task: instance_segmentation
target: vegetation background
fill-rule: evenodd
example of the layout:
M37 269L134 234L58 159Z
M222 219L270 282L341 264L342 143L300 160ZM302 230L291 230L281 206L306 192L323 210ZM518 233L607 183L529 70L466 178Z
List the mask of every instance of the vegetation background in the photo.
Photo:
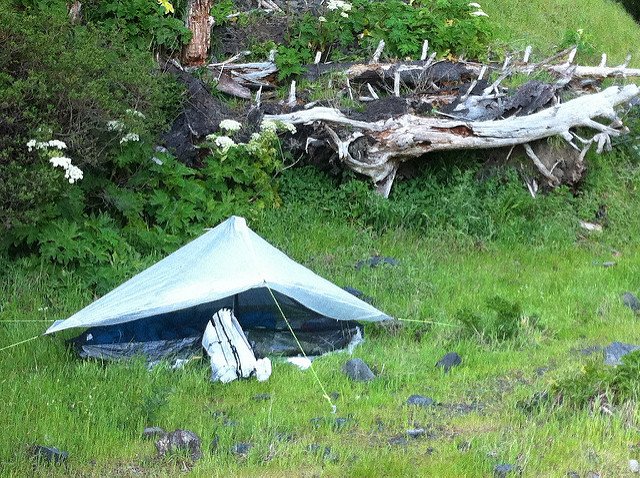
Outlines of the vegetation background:
M157 71L153 53L177 51L190 37L179 18L184 5L176 1L174 16L152 0L85 1L85 22L70 25L64 1L0 0L0 348L40 334L53 321L67 316L231 214L244 215L257 232L297 260L336 283L361 288L386 313L408 321L397 331L366 326L367 341L354 353L372 366L379 377L368 385L350 382L339 370L347 355L322 356L314 365L324 385L336 396L337 415L331 414L312 375L278 362L268 383L210 384L205 360L177 372L161 366L149 372L142 361L112 364L77 360L63 342L72 335L43 338L0 352L0 475L5 476L167 476L190 472L195 476L491 476L497 464L511 464L527 476L564 476L569 472L617 477L629 475L628 459L640 459L637 353L616 371L602 367L601 353L581 353L616 340L640 344L639 318L620 301L624 291L639 292L640 121L634 108L624 118L631 130L607 156L588 156L589 173L575 191L564 188L531 199L516 168L486 169L483 154L463 152L432 157L418 177L397 184L389 201L376 196L367 184L350 175L332 178L308 167L284 169L277 135L265 135L251 146L222 150L209 143L203 168L191 169L153 147L179 111L184 93L175 80ZM470 18L467 1L424 1L407 4L391 0L374 4L357 3L349 17L331 18L322 42L335 47L337 58L368 57L378 37L401 33L387 54L403 57L431 31L441 56L467 54L489 58L532 45L537 58L578 43L580 62L596 62L605 51L613 64L638 51L640 28L618 3L610 1L487 0L481 4L488 17ZM158 459L153 444L140 438L147 425L194 430L203 440L205 457L193 465L185 455ZM318 18L303 18L279 49L293 76ZM64 466L34 465L27 447L37 443L69 450L70 458ZM83 178L71 185L49 159L65 154L83 171ZM355 270L354 263L377 253L399 259L400 266ZM463 364L447 375L432 365L446 352L454 350L463 357ZM603 233L591 234L579 228L579 220L595 221L597 211L606 211ZM404 404L411 394L430 395L438 405L415 409ZM426 428L427 436L399 445L389 443L411 428ZM446 38L436 32L447 20L458 21L462 29ZM68 148L26 148L29 141L63 141ZM351 43L367 17L370 42ZM230 448L245 441L253 445L246 457L237 457ZM376 26L375 15L397 21Z

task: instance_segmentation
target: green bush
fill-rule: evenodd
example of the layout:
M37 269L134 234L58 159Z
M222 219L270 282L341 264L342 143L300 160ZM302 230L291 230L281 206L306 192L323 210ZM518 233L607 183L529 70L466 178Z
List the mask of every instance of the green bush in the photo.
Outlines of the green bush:
M174 118L183 92L173 79L157 72L150 53L131 46L122 35L90 26L70 26L66 14L50 15L39 9L0 9L0 256L34 253L47 261L80 271L91 285L103 292L140 266L149 254L164 254L232 214L254 215L263 208L279 204L274 178L282 165L276 132L268 130L245 145L222 149L213 143L203 144L203 168L191 169L168 154L155 151L156 136ZM63 164L82 170L82 179L70 178Z
M625 355L622 359L622 364L616 367L606 366L600 362L591 362L586 365L579 374L564 378L553 384L550 395L555 401L573 408L591 408L595 403L616 405L631 401L636 402L640 397L640 352L636 351Z
M485 304L488 311L484 313L474 312L468 309L463 309L456 314L456 318L461 324L460 332L461 337L473 337L494 342L501 342L514 339L522 333L527 326L536 326L535 318L527 317L524 313L520 304L516 302L509 301L499 296L495 296L486 300Z
M485 17L472 15L478 8L470 6L468 0L423 0L405 3L401 0L372 1L366 0L353 0L353 2L329 2L324 16L318 17L307 14L291 26L287 44L279 47L276 59L281 79L301 72L301 66L310 62L314 51L330 52L332 60L361 59L363 49L367 54L373 51L382 39L386 44L384 54L391 58L419 58L424 40L428 38L431 51L436 51L440 56L457 55L477 58L485 55L492 36L490 27Z

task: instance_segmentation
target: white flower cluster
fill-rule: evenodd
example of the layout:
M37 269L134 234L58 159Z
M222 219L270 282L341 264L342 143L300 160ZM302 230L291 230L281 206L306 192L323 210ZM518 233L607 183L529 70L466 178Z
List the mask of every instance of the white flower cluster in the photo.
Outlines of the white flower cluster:
M479 3L473 2L467 5L476 9L475 11L470 13L470 15L475 16L481 16L488 17L488 15L483 11L481 6Z
M141 112L134 109L127 109L126 112L128 114L131 116L137 117L142 119L146 119L146 116Z
M53 140L41 142L34 140L36 139L32 139L26 143L29 153L35 149L44 149L53 148L63 150L67 148L67 145L63 142L59 140Z
M346 18L348 17L348 13L352 8L352 4L342 0L329 0L327 5L327 9L333 11L338 9L342 10L340 14L342 17Z
M125 127L124 123L118 120L112 120L107 122L107 127L108 131L112 131L121 132L123 131Z
M83 178L83 171L72 163L70 158L62 156L56 156L49 159L51 163L55 167L59 167L65 170L65 178L72 184L79 180Z
M135 133L128 133L120 139L120 144L123 144L129 142L136 142L140 140L139 135Z
M220 129L224 130L230 133L233 133L239 131L242 127L241 123L237 121L229 119L225 119L221 121L219 125Z
M235 146L235 142L230 137L226 136L220 136L215 138L215 144L224 151L227 151L230 147Z
M296 134L297 130L294 124L280 121L276 122L269 120L263 120L260 126L261 131L268 132L276 132L279 130L286 130L292 134Z

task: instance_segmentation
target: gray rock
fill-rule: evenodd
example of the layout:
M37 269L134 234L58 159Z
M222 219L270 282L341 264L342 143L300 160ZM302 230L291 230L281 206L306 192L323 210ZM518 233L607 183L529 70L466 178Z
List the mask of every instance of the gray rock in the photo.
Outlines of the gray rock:
M604 362L606 365L615 366L622 364L622 357L629 353L640 349L640 346L636 345L623 343L619 342L613 342L613 343L604 348Z
M632 473L640 473L640 463L637 461L639 460L631 459L629 461L629 468Z
M640 312L640 301L633 293L629 292L625 292L622 296L622 300L623 304L635 312Z
M603 262L602 265L605 268L607 268L615 266L617 263L613 261L605 261L607 262Z
M231 453L239 457L246 457L251 449L253 444L249 443L237 443L231 447Z
M197 460L202 458L201 441L199 437L192 431L178 429L173 432L166 434L156 441L155 445L159 456L164 457L178 452L187 451L193 460Z
M454 352L450 352L443 356L436 364L437 367L443 367L445 372L449 372L451 368L459 365L462 363L462 359L458 353Z
M399 265L399 261L396 259L390 257L386 257L378 255L375 255L365 260L358 261L355 265L355 269L359 270L365 266L373 268L383 265L395 266Z
M166 431L160 427L147 427L143 429L142 437L145 439L151 439L156 438L162 436L166 434Z
M426 430L423 428L413 428L415 429L410 429L406 431L406 435L411 438L414 439L422 437L426 435Z
M585 475L585 478L601 478L601 476L598 472L590 471Z
M569 478L581 478L579 473L575 471L569 471L566 473L566 477Z
M497 478L506 478L508 474L512 473L510 472L515 472L516 470L514 466L510 464L499 464L494 467L494 477Z
M38 462L43 463L53 463L58 464L62 463L67 460L69 455L68 452L60 450L56 447L52 447L39 445L35 445L30 448L30 453L33 459Z
M423 407L427 407L433 405L434 401L432 398L420 395L411 395L407 400L406 404L411 405Z
M356 359L352 359L346 362L343 368L344 373L351 379L355 381L370 381L374 379L375 375L366 363L357 357Z

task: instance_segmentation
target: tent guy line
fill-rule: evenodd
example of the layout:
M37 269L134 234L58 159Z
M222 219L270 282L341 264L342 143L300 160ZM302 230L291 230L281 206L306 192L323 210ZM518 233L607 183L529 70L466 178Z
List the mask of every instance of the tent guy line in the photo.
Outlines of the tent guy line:
M337 406L332 402L313 365L312 361L308 359L307 355L304 350L298 338L290 324L290 323L271 289L268 285L266 281L264 281L265 286L269 292L286 324L294 338L299 348L305 359L309 360L309 367L315 379L319 385L323 393L323 397L327 400L332 410L332 414L336 414L337 410Z

